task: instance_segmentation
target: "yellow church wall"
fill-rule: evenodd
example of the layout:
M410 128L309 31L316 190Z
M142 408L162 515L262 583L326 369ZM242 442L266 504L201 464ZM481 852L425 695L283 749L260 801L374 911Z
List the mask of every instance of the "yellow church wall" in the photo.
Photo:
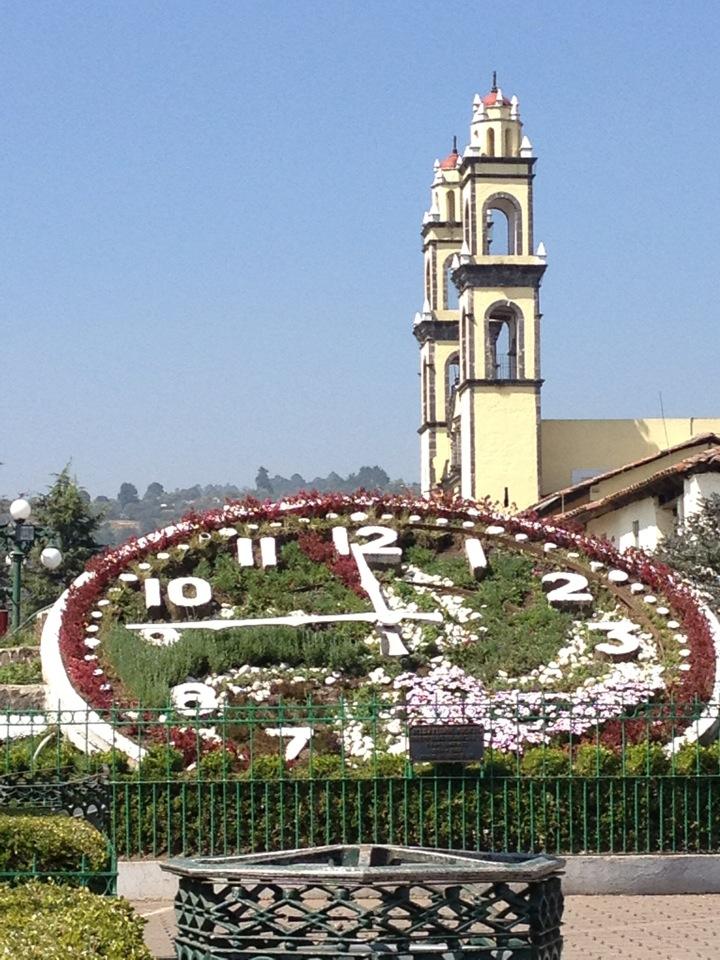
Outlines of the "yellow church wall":
M436 436L436 455L434 461L434 465L436 481L438 483L447 467L449 468L451 453L450 439L447 430L442 429L438 429Z
M486 495L503 506L507 489L508 503L522 509L538 500L537 466L538 454L537 405L537 391L531 386L514 385L513 389L485 385L474 389L473 416L475 435L475 464L474 495L478 500Z
M705 433L720 433L720 418L685 418L618 420L543 420L541 424L542 476L542 495L570 486L573 482L573 471L591 471L604 472L618 468ZM596 496L605 496L651 475L661 468L656 460L647 466L633 469L632 478L626 473L604 482ZM666 466L685 458L689 452L680 450L676 456L671 454L661 464Z

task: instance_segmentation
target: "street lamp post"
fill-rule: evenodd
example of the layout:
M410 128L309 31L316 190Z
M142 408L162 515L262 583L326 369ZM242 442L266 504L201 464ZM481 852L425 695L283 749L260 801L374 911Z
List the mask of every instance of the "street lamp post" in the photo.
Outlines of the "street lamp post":
M9 510L12 521L0 528L0 537L9 549L8 557L11 569L11 626L13 630L19 628L21 621L22 565L35 541L38 534L42 535L48 533L45 529L29 521L32 509L30 504L25 498L18 498L11 503ZM52 546L47 546L41 552L40 561L47 569L54 570L62 563L62 555L60 550Z

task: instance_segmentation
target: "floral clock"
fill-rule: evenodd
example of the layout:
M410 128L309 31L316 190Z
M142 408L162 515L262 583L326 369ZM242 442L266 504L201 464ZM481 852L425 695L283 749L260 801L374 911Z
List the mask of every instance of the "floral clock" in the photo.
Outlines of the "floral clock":
M53 701L68 710L89 707L99 715L95 747L118 741L131 755L137 744L106 730L106 708L126 726L135 718L160 715L177 732L189 717L202 718L207 749L220 740L214 723L237 707L267 711L267 751L282 746L291 761L313 746L362 760L377 751L405 756L408 724L479 724L487 746L503 750L590 736L612 741L619 717L643 710L655 738L667 740L681 732L667 720L667 704L705 704L715 691L717 623L670 571L639 552L618 553L611 544L528 518L504 516L481 504L359 494L349 497L304 495L278 504L239 501L125 544L90 562L86 573L56 605L46 627L41 651ZM369 697L376 706L372 723L367 721Z

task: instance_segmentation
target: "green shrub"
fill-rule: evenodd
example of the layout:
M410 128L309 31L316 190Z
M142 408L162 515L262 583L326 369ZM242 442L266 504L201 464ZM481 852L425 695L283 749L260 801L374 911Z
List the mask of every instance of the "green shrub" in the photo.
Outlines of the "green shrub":
M70 888L35 881L12 887L0 883L0 957L4 960L115 960L153 960L143 942L142 931L143 921L125 900L100 896L79 888Z
M673 759L675 774L688 776L705 775L720 775L720 742L716 742L709 746L704 747L694 743L685 744L678 750Z
M521 773L525 776L556 777L570 775L571 767L569 754L561 748L545 747L534 747L528 749L523 755L521 763Z
M107 862L107 839L90 824L85 821L66 816L45 815L3 814L0 818L0 871L21 873L35 870L42 873L51 872L98 871L105 867Z
M17 684L21 685L38 683L42 683L42 674L40 660L26 660L16 661L0 666L0 684Z
M671 772L670 762L661 744L653 743L640 743L626 746L622 757L623 769L626 776L651 776L666 775Z
M490 748L484 754L482 765L485 777L504 777L515 776L517 771L517 759L515 755L506 753L499 750Z
M620 757L616 752L606 747L592 744L583 744L575 751L573 759L573 774L578 777L590 777L616 775L620 772Z

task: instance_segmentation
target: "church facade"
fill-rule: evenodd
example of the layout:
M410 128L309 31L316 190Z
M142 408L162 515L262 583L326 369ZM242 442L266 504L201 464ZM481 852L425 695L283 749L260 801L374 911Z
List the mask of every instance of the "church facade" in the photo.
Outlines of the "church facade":
M443 488L470 499L489 498L504 507L523 511L556 491L569 490L597 475L619 470L704 434L720 434L720 418L608 420L543 420L541 416L541 283L548 261L543 243L536 243L533 212L534 150L522 127L518 99L506 97L493 78L492 91L473 100L468 146L460 154L456 145L445 159L435 161L430 207L423 219L424 293L423 310L414 316L413 332L420 346L421 407L421 483L424 494Z

